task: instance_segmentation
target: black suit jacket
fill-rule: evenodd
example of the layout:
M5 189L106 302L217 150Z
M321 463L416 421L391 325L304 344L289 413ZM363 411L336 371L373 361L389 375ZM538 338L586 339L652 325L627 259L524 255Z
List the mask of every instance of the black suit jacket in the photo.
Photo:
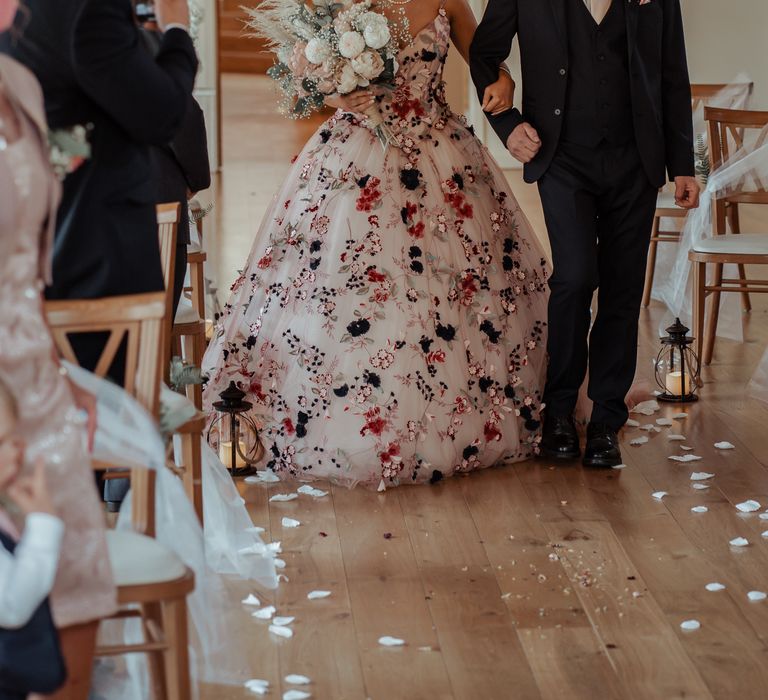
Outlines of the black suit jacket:
M525 120L537 129L542 141L541 151L524 169L526 182L536 182L547 170L558 147L569 79L566 3L572 0L490 0L484 16L475 34L470 51L471 73L480 97L488 85L497 80L499 67L509 54L514 36L519 36L523 82L523 114L516 109L488 119L504 144L511 132ZM634 116L634 131L644 168L653 186L662 186L665 182L665 168L671 178L694 174L691 96L681 12L679 0L652 0L641 5L639 0L629 0L626 9L631 93Z
M196 74L197 60L190 37L180 28L165 33L159 53L154 59L141 43L130 0L25 0L26 9L14 35L5 35L2 48L33 71L43 87L49 124L53 129L91 123L92 158L65 179L54 248L53 284L47 293L50 298L89 298L160 290L164 287L159 257L153 183L149 146L169 143L183 119Z

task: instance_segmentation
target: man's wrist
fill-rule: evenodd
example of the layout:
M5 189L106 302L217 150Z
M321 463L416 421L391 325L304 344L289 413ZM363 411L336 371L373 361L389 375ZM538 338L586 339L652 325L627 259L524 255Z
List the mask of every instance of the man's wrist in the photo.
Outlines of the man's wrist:
M172 22L165 26L163 31L166 32L172 29L180 29L186 33L189 33L189 26L185 24L181 23Z

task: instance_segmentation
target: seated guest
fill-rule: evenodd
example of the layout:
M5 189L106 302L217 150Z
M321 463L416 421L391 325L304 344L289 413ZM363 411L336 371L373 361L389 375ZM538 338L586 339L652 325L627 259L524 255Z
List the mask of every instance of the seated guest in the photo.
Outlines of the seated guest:
M88 124L92 151L90 160L63 181L63 198L58 213L53 262L53 279L45 294L49 299L81 299L158 291L164 288L158 241L150 146L169 144L182 122L195 79L198 61L188 32L189 12L187 0L157 0L156 9L159 26L164 32L158 54L154 59L141 43L131 0L25 0L25 12L19 14L15 30L4 37L2 48L33 71L43 87L48 124L53 130ZM71 343L81 365L94 369L106 341L103 334L74 336ZM116 509L128 486L113 479L107 483L106 499ZM110 373L117 382L123 382L123 363L118 360Z
M169 144L152 147L151 154L157 203L177 202L181 204L174 272L174 287L173 308L175 313L183 290L187 261L187 246L189 242L189 211L188 202L197 192L208 189L211 183L206 127L203 111L194 97L190 94L187 99L187 108L185 116L175 136ZM153 15L145 18L139 16L142 26L142 38L151 54L156 57L162 47L162 35Z

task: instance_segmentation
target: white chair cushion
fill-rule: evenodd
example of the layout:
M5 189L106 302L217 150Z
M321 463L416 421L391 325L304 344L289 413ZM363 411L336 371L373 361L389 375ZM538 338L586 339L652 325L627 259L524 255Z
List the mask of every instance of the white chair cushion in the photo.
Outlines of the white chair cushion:
M186 567L176 554L155 539L130 531L107 530L108 554L116 585L123 586L145 585L173 581L183 577L186 572Z
M190 254L202 252L202 249L200 244L196 242L192 242L187 245L187 250L188 254Z
M714 254L759 255L768 255L768 233L764 234L746 234L714 236L697 242L693 248L695 252Z
M195 323L201 320L199 316L192 306L190 301L184 298L181 298L174 320L174 324L180 324Z

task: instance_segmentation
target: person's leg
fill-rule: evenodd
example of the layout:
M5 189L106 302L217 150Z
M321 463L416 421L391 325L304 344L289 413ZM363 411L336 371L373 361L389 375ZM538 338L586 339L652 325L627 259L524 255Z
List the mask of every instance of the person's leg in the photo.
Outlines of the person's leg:
M593 402L592 422L605 424L617 432L628 419L625 398L633 382L637 360L638 325L650 235L656 205L657 189L651 185L644 173L637 149L633 143L625 148L613 149L605 154L605 176L606 189L598 204L598 248L599 286L597 315L590 335L589 396Z
M552 252L554 270L549 282L551 292L548 311L548 346L549 363L544 399L547 415L572 416L580 387L586 375L588 355L587 340L590 322L590 307L593 293L598 283L597 248L597 203L588 175L581 175L587 165L579 150L561 149L547 173L538 183Z

